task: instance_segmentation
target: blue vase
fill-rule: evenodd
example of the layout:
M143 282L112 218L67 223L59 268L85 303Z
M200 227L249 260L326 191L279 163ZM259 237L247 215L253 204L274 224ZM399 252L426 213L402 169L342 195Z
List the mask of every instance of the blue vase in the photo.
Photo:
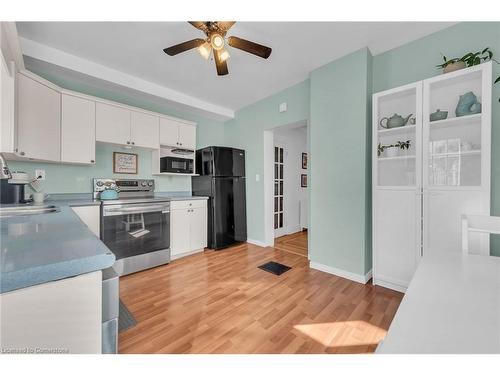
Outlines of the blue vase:
M468 92L460 96L459 101L456 108L455 113L457 117L481 113L481 103L478 102L476 95L472 92Z

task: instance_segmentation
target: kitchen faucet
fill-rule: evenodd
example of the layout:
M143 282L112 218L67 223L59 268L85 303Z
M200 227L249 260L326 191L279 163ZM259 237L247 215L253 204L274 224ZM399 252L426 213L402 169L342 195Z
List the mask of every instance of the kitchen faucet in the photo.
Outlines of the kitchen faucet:
M8 165L4 157L3 158L3 154L0 153L0 170L1 168L0 175L0 179L11 179L12 177L11 173L8 167Z

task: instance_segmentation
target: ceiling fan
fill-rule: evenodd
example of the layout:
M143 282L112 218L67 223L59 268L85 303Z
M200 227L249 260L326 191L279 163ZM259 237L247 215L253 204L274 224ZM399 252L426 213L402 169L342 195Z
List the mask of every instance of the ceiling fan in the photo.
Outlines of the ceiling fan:
M206 39L198 38L194 39L163 49L164 52L170 56L173 56L192 49L197 48L199 53L207 60L210 56L212 50L218 75L228 75L228 69L226 61L229 57L229 53L225 47L226 43L230 46L266 59L270 56L272 49L263 45L259 44L240 38L233 36L226 38L226 33L235 23L235 21L229 21L225 22L217 21L188 21L191 25L205 33Z

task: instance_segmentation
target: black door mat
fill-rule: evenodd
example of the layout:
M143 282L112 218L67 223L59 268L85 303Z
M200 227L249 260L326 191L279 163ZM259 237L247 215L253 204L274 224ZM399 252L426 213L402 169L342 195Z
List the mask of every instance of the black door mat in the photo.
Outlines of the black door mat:
M118 324L119 332L125 331L126 330L136 325L137 323L134 317L123 302L122 302L120 298L119 303L119 313Z
M275 262L269 262L257 267L263 270L279 276L280 275L287 271L291 269L291 267Z

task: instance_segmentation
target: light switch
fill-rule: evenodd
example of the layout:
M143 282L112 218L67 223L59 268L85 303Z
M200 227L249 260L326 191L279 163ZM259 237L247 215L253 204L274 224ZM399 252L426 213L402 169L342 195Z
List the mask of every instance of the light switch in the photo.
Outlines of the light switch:
M287 104L288 103L284 102L280 104L279 107L279 111L280 113L288 111L287 110Z
M260 180L260 175L258 174L256 174L255 177L256 182L259 182Z

